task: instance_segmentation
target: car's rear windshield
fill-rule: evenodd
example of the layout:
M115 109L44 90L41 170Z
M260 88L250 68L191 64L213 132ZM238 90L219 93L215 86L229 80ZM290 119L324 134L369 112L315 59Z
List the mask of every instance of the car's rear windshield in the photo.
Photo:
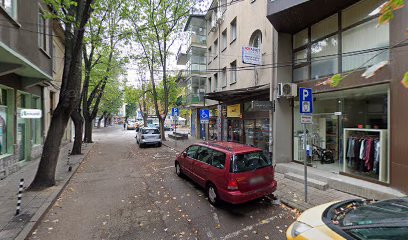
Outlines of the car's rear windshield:
M270 158L265 155L262 151L258 151L260 152L255 152L243 154L238 154L233 156L230 172L237 173L251 171L262 168L273 165L272 164L272 162Z
M143 129L142 132L142 134L160 134L160 133L158 129Z

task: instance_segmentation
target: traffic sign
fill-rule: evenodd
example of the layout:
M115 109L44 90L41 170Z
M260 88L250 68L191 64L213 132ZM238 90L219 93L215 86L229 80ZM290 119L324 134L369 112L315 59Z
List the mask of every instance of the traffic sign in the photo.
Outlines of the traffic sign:
M208 123L210 119L210 114L208 109L201 109L200 112L200 123Z
M177 108L172 108L172 116L179 116L179 109Z
M313 123L312 118L312 116L310 115L301 115L301 124L311 124Z
M313 98L312 89L310 88L299 88L300 109L300 113L303 114L312 114L313 112Z

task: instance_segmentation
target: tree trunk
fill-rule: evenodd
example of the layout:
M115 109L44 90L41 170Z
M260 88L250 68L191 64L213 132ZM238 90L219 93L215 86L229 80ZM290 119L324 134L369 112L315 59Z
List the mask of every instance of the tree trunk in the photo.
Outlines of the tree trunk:
M164 126L164 122L165 120L160 117L159 120L159 124L161 136L161 138L164 142L166 140Z
M31 190L37 190L49 187L55 185L55 173L60 150L60 146L62 138L64 134L65 129L69 119L69 115L64 111L55 111L52 117L51 124L49 128L47 136L45 141L41 158L40 162L35 178L29 188Z
M97 128L99 129L101 127L101 123L104 118L104 115L103 115L98 119Z
M84 142L86 143L90 143L94 142L92 140L92 131L93 129L92 130L93 125L92 127L92 122L93 122L91 118L85 118L85 129Z
M75 129L75 137L74 142L71 153L73 155L77 155L81 154L82 141L83 131L83 123L84 121L82 116L78 110L74 110L71 114L71 118L74 123Z
M43 148L43 150L39 166L33 181L28 188L34 190L38 190L56 185L55 176L56 168L60 151L60 144L69 119L72 112L80 99L80 94L82 75L82 64L81 51L83 44L83 40L85 28L90 16L92 0L80 1L76 6L71 6L68 10L69 15L75 18L75 22L66 24L64 30L65 43L64 66L59 101L55 111L51 119L51 123L47 135Z

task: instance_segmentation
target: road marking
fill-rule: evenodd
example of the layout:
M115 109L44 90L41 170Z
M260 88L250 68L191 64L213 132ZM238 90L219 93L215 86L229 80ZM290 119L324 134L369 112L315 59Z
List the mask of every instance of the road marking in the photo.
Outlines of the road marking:
M235 232L227 234L227 235L221 238L223 240L234 238L238 236L244 232L250 231L251 230L255 227L261 226L262 225L267 224L274 220L278 218L278 216L274 216L263 220L258 223L251 225L247 226L244 228Z

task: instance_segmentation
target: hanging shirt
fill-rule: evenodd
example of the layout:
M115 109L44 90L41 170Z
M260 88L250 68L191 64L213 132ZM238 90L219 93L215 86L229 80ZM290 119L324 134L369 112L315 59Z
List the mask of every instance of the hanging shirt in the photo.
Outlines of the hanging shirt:
M361 141L359 156L359 159L363 160L364 159L365 147L365 141L364 139L362 140Z
M367 138L365 142L365 146L364 161L365 165L367 170L370 171L373 169L373 160L374 152L373 139L371 138Z
M354 152L355 139L352 137L351 136L348 140L347 156L349 158L353 158L355 157Z
M375 140L374 143L374 162L373 171L377 173L378 175L379 169L380 152L380 144L379 140Z

